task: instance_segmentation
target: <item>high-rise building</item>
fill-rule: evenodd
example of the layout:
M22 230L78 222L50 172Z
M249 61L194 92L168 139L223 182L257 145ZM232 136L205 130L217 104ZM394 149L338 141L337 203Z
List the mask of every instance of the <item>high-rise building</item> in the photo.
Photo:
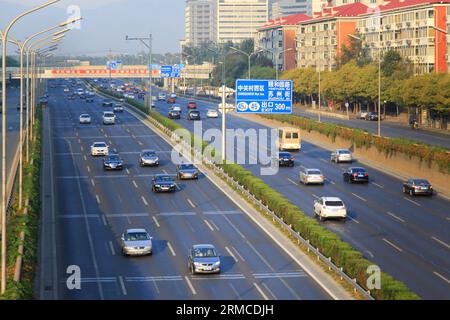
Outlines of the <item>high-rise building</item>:
M218 40L216 38L217 34L217 21L216 8L217 10L216 0L186 0L185 17L185 38L182 45L200 46L203 43L214 42Z
M297 14L303 14L312 15L312 2L316 0L272 0L270 4L270 9L269 7L270 15L269 13L270 19L274 19L279 18L285 16Z
M219 43L224 43L230 41L238 43L248 39L254 39L257 29L263 25L268 21L268 0L217 0L217 39Z

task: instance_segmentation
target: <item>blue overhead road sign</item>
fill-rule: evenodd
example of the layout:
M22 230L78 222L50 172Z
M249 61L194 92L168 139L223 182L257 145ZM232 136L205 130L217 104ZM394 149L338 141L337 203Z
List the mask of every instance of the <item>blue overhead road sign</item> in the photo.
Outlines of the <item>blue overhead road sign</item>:
M236 82L236 111L239 113L269 113L288 114L292 113L292 80L244 80L238 79Z
M161 66L161 77L164 78L170 78L172 74L172 66Z

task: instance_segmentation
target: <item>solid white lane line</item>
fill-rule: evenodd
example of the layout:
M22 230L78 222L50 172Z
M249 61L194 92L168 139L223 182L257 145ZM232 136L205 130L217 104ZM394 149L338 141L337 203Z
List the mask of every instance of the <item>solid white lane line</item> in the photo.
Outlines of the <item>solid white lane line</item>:
M236 232L244 239L246 239L245 235L230 221L226 215L223 216L226 221L227 219L227 221Z
M236 257L230 249L226 246L225 245L225 250L227 251L230 256L233 256L231 257L235 260L236 264L238 261Z
M228 283L230 287L235 295L235 300L241 300L241 298L238 292L234 286L233 287L232 283Z
M196 291L191 282L187 276L185 276L185 279L193 295L196 295L197 294Z
M240 254L236 248L232 246L231 249L233 249L233 250L237 256L238 256L240 260L245 261L245 260L241 254Z
M210 223L205 219L203 219L203 220L208 227L211 231L215 231L214 230Z
M93 179L91 177L90 181L93 187L95 187L95 183Z
M195 206L193 202L188 198L187 197L187 201L193 209L194 207L195 209Z
M126 168L127 175L128 174L130 174L130 172L128 168Z
M298 185L298 183L289 178L287 180L293 184L296 185Z
M107 226L106 216L105 215L101 215L103 224L105 226Z
M415 201L410 199L406 197L404 197L404 199L418 206L422 206L420 204Z
M372 182L372 184L382 189L385 187L381 185L374 182Z
M450 280L445 277L439 273L435 271L433 273L443 280L449 284L450 284Z
M169 243L171 242L167 242L167 245L170 251L173 256L176 256L176 254L171 244Z
M152 218L154 221L157 227L160 227L160 225L156 217L154 215Z
M135 188L138 188L138 186L136 182L135 181L134 179L132 182Z
M146 206L148 206L148 204L145 198L143 197L145 196L141 196L141 198L143 202L145 205Z
M405 220L404 220L396 215L388 211L387 210L387 214L394 218L403 223L405 223Z
M269 293L273 298L272 300L278 300L278 299L275 295L270 289L267 285L266 283L261 284L263 285L263 286Z
M268 296L266 295L258 285L257 283L253 283L253 284L257 290L263 298L265 300L269 300Z
M123 279L123 277L121 276L117 277L119 278L119 280L122 292L123 295L127 295L127 293Z
M112 241L109 241L109 247L111 251L111 254L114 255L115 255L115 251Z
M433 236L431 238L437 242L441 244L447 248L448 249L450 249L450 245L439 239Z
M217 231L220 231L219 227L214 223L215 222L211 220L210 222Z
M404 251L403 250L388 240L384 238L382 238L383 241L387 243L400 252Z
M362 197L357 195L358 194L352 193L352 195L356 197L365 202L368 201L366 199Z
M96 199L98 204L102 203L101 202L100 199L98 195L96 195Z

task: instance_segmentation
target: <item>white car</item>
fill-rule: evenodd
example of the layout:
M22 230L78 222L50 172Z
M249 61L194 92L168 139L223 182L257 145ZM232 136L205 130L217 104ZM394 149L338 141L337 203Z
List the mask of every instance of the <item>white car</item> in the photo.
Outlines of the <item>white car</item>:
M344 162L352 162L352 154L350 150L346 149L338 149L331 153L330 159L333 163L333 160L335 163Z
M64 88L63 92L64 90L64 93L66 93L70 92L70 89L68 88Z
M218 111L214 109L208 109L207 114L206 113L207 118L218 118L219 114L218 116Z
M79 117L79 123L82 124L90 124L91 122L91 118L89 114L81 114Z
M170 96L172 98L177 98L177 95L175 93L171 93Z
M320 170L318 169L304 168L300 170L299 175L299 181L305 185L310 184L324 184L324 176Z
M171 109L173 111L177 111L181 113L182 111L182 110L180 106L181 105L175 104L174 104Z
M359 115L359 119L361 119L365 120L368 114L368 111L361 111Z
M103 113L103 124L115 124L115 121L116 117L114 113L110 111L107 111Z
M93 156L104 155L102 156L108 155L109 151L109 149L108 145L104 142L94 142L91 146L91 155Z
M117 113L118 112L123 112L124 110L123 106L121 105L116 104L113 109L113 112Z
M315 216L318 216L321 221L327 219L331 218L335 218L345 220L347 215L347 211L345 205L341 199L337 197L322 197L319 199L314 201L314 212Z
M164 93L159 93L158 96L158 101L165 101L166 99L166 94Z

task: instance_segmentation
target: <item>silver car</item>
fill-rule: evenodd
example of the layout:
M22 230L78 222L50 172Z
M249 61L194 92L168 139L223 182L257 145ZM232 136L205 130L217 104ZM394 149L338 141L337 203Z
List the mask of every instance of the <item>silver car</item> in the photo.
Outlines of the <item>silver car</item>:
M153 150L143 150L140 155L140 165L143 166L155 166L159 165L159 158L155 151Z
M198 244L193 246L189 249L188 256L188 267L191 273L191 274L202 273L220 273L221 269L221 264L220 257L216 250L214 246L210 244Z
M192 164L185 164L187 163L183 164L177 165L177 177L179 180L186 179L198 179L199 172L197 168Z
M103 123L104 125L109 124L115 124L115 120L116 118L115 114L112 112L108 111L103 113Z
M121 240L122 252L125 256L128 255L152 255L153 251L152 250L152 238L145 229L127 229L125 233L121 235Z
M319 169L304 168L300 170L299 177L300 182L306 185L309 184L324 184L324 177L322 173Z
M81 114L79 117L79 123L82 124L91 124L91 118L89 114Z
M352 162L352 154L350 150L346 149L338 149L331 153L330 159L333 163L333 161L337 163L342 162Z

